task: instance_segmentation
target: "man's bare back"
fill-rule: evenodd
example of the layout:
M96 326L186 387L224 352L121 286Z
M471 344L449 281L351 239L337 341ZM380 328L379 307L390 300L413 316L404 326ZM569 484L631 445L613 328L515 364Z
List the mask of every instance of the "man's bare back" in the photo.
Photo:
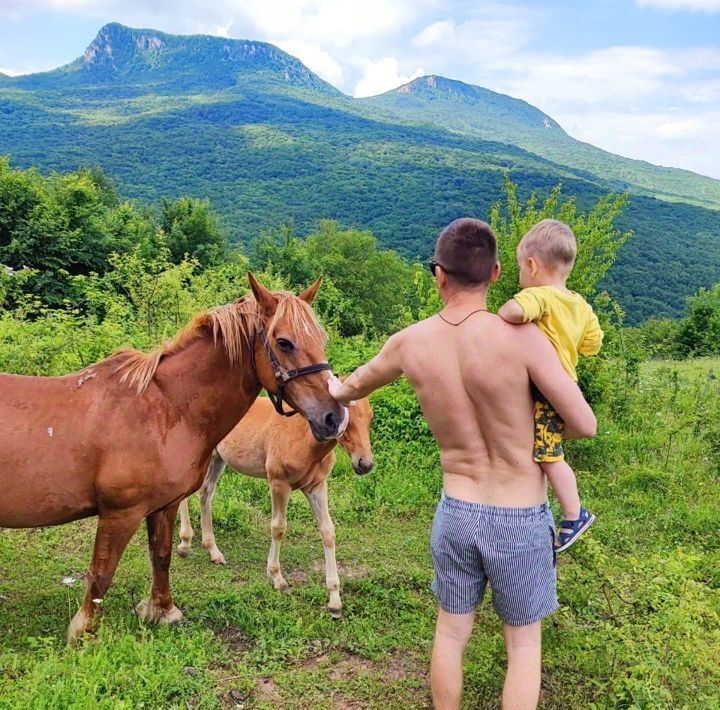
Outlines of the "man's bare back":
M440 447L446 495L463 500L503 506L533 506L545 500L546 492L540 468L528 454L533 444L532 405L527 370L518 350L523 336L495 315L482 311L455 328L436 316L416 324L401 334L403 371L415 390L423 412Z
M425 417L440 447L445 491L449 496L467 501L502 506L533 506L546 500L546 486L540 467L532 461L533 417L530 377L573 429L582 433L594 424L594 417L575 384L565 373L553 349L534 325L514 326L487 312L479 312L455 327L438 316L428 318L392 336L379 355L347 379L340 398L358 398L404 373L414 388ZM473 303L463 306L468 313Z

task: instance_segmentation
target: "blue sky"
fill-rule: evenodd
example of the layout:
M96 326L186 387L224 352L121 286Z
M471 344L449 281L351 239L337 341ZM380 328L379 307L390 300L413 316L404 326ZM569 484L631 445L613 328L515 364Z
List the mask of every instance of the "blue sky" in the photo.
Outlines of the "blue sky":
M419 74L441 74L525 99L554 117L571 135L617 153L663 165L682 167L720 178L720 0L564 0L509 3L453 0L155 0L0 0L0 71L16 74L53 68L80 55L102 25L110 21L180 33L205 33L270 41L301 58L313 70L350 95L369 95L391 89Z

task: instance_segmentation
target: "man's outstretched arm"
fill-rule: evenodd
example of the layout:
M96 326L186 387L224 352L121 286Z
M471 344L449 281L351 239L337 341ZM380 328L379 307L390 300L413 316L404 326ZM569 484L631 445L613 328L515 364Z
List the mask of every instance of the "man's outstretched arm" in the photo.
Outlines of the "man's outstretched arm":
M563 368L553 347L536 326L529 325L522 328L527 356L527 368L530 378L565 422L567 438L591 438L595 436L597 428L596 418L578 386Z
M341 383L336 378L329 381L330 394L341 403L347 405L353 401L366 397L375 390L399 378L402 374L401 354L403 331L390 337L376 357L359 368Z

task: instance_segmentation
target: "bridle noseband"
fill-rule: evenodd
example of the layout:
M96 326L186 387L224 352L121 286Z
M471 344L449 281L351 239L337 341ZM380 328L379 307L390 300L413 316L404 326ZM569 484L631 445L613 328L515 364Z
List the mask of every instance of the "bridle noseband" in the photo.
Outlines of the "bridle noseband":
M285 396L284 392L286 384L292 380L304 376L324 371L332 371L331 365L327 362L315 364L291 370L287 370L281 365L270 344L262 323L258 323L257 333L270 362L277 386L277 394L267 390L268 395L277 413L286 417L293 416L299 412L295 410L285 411L283 404ZM254 348L251 349L254 367Z

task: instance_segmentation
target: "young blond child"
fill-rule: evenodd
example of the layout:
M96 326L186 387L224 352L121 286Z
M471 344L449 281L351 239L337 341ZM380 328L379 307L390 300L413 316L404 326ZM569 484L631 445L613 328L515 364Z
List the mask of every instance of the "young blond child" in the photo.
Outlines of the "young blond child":
M579 355L588 356L598 354L602 343L603 333L591 306L578 294L566 288L566 282L572 271L576 256L576 241L572 230L565 224L556 220L546 219L533 226L522 239L517 250L521 291L501 307L498 313L506 321L512 323L535 322L553 344L566 371L577 381L576 367ZM535 437L534 458L541 466L549 481L562 508L564 518L561 524L555 549L559 552L570 547L594 522L595 516L581 506L575 474L565 461L563 447L564 423L543 395L535 390Z

